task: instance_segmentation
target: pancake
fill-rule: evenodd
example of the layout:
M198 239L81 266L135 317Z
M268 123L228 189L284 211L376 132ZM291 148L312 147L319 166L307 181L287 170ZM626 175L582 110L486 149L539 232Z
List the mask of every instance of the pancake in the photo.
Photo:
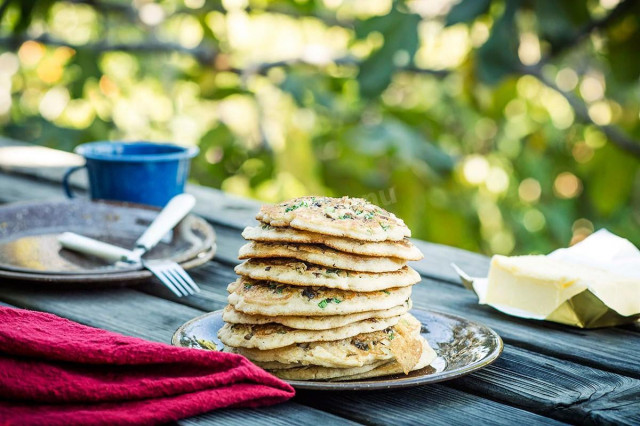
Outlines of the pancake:
M371 292L355 292L323 287L302 287L264 281L258 281L242 277L228 286L229 295L228 300L235 310L249 314L268 316L299 316L303 315L316 316L342 315L388 309L402 304L411 296L411 287L403 287Z
M370 364L358 367L344 368L331 368L315 366L308 366L293 368L284 368L268 370L274 375L285 380L326 380L338 378L347 375L355 375L364 374L385 364L385 362L377 362L379 363Z
M395 359L402 367L405 375L416 366L420 359L423 351L424 339L420 336L414 333L415 326L413 321L415 318L406 315L393 327L394 333L391 337L390 335L391 343L390 347Z
M257 325L245 324L225 324L218 332L218 337L223 344L233 347L256 348L263 350L274 349L298 343L306 343L310 342L340 340L360 334L383 330L398 323L401 316L387 318L373 318L349 324L338 328L323 330L308 330L296 329L273 323Z
M361 367L341 368L332 368L316 366L310 366L291 368L278 368L270 370L271 373L282 379L289 380L332 380L336 381L359 380L374 377L386 376L396 374L404 373L403 368L398 361L387 362L383 361L371 364L367 364ZM429 365L437 356L424 338L420 337L420 344L422 347L422 355L418 361L410 371L419 370Z
M356 367L382 361L389 361L394 359L392 348L392 342L396 336L396 330L394 326L384 330L360 334L346 339L324 342L315 342L293 345L281 348L269 350L263 350L243 348L228 348L224 350L240 354L257 363L270 363L312 365L336 368ZM419 336L421 325L419 321L409 314L405 314L402 319L406 322L412 336Z
M344 197L340 198L322 197L302 197L274 205L266 205L262 207L256 217L260 221L276 227L288 227L316 233L365 241L400 241L411 236L411 232L401 219L363 199Z
M298 363L288 364L281 363L277 362L264 362L264 363L252 361L252 363L266 370L276 370L289 369L303 367L304 365Z
M237 311L230 305L226 306L223 313L223 320L228 323L235 324L260 324L277 323L291 328L313 330L323 330L341 327L348 324L372 318L389 318L405 314L411 307L410 299L402 304L386 310L380 310L350 314L345 315L325 316L270 316L252 315Z
M330 268L292 259L274 258L276 259L250 259L235 267L235 272L239 275L249 277L253 279L270 281L302 286L321 286L346 290L359 291L370 291L383 290L388 288L410 286L422 280L419 274L409 266L405 266L395 271L376 273L350 271L334 268Z
M263 223L258 226L252 227L246 227L242 233L243 237L248 240L267 242L293 243L310 244L321 244L339 251L349 253L369 256L392 257L414 261L420 260L424 257L421 252L409 239L405 238L399 241L392 241L370 242L303 231L288 227L276 227Z
M322 245L282 243L268 243L251 241L240 248L238 258L242 260L250 258L292 258L323 266L361 272L383 272L399 270L406 265L406 260L390 257L379 257L355 255L340 252Z
M334 378L335 381L339 381L360 380L374 377L378 377L404 373L402 365L396 361L394 361L364 372L351 375L345 374ZM438 356L425 339L421 337L422 353L417 363L410 371L415 371L426 367L432 363Z

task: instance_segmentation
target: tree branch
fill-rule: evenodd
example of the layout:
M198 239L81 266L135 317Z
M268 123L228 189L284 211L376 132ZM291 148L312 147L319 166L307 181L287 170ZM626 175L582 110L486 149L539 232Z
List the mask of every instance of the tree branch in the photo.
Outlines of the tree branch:
M574 37L562 43L559 43L551 46L551 51L547 58L543 58L542 63L550 58L548 57L553 57L568 49L577 45L590 35L595 30L605 28L614 21L627 13L637 2L637 0L624 0L619 3L606 15L598 19L592 20L590 21L577 31Z
M0 45L10 46L15 49L21 44L27 41L34 41L53 46L63 46L71 48L75 50L91 50L99 53L104 52L117 51L143 53L172 53L174 52L186 54L195 57L201 64L212 64L218 53L216 49L212 47L199 46L195 48L188 48L176 43L170 43L160 42L156 40L149 40L137 43L110 43L104 42L90 43L82 45L77 45L45 35L37 37L29 37L22 35L15 36L0 37Z
M548 87L554 90L563 96L573 109L576 116L580 121L591 124L603 132L612 143L635 156L640 158L640 142L636 141L620 131L617 127L609 125L599 125L594 122L589 115L586 105L576 96L571 93L562 90L551 80L545 77L542 72L542 68L545 64L549 63L551 59L563 51L577 45L590 35L595 30L605 28L617 19L626 14L633 6L637 4L637 0L623 0L606 15L599 19L592 20L577 31L575 36L566 42L554 45L551 52L540 60L537 64L530 66L522 66L520 72L533 76Z
M295 59L275 61L256 64L243 69L235 68L228 69L232 72L245 75L256 74L265 75L271 68L285 67L285 68L297 65L321 66L325 63L319 63L301 58L295 58ZM405 66L397 68L397 71L432 75L441 78L451 75L451 71L446 69L432 69L420 68L414 65ZM335 58L328 60L326 64L342 65L347 66L359 66L359 61L354 56L342 56L344 57Z
M124 4L92 0L67 0L72 3L89 5L99 11L124 15L132 22L139 22L138 9ZM250 6L246 6L243 10L249 13L254 12L276 14L296 18L309 17L290 8L269 6L265 8L254 8ZM173 12L174 14L185 13L191 14L215 11L226 13L228 12L219 1L207 1L203 7L199 9L180 7ZM339 26L349 28L354 24L347 20L337 18L328 14L311 16L331 26Z
M171 53L175 52L190 55L203 65L214 65L219 52L213 47L199 46L195 48L187 48L181 45L174 43L160 42L156 40L149 40L137 43L110 43L104 42L90 43L83 45L78 45L45 35L37 37L28 37L23 35L0 37L0 44L15 49L21 44L27 41L34 41L53 46L63 46L78 50L89 50L98 53L114 51L133 52L140 54L151 53ZM323 64L302 58L259 63L244 68L228 67L219 67L219 71L229 71L246 77L255 74L264 75L271 69L281 67L291 67L297 65L321 66ZM430 69L420 68L414 65L397 68L401 71L422 74L427 74L442 78L450 74L451 70L441 69ZM330 59L326 63L349 66L359 66L358 60L351 55L338 58Z
M626 151L635 156L640 158L640 142L636 141L620 131L617 127L609 125L599 125L594 122L589 115L586 105L576 96L571 93L561 90L554 82L543 75L541 63L533 66L523 67L520 72L533 76L548 87L554 90L563 96L573 109L576 116L580 121L593 125L605 134L610 141L621 149Z

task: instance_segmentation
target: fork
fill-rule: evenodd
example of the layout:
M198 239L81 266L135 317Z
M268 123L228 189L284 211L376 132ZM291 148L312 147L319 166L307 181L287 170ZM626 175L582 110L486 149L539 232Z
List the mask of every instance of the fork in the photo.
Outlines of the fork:
M110 261L120 261L132 264L140 264L151 271L166 286L179 297L194 294L200 291L197 285L180 265L170 260L146 260L141 257L156 245L166 233L170 231L181 219L185 217L195 204L195 198L188 194L181 194L172 198L136 242L133 251L128 250L73 233L64 233L58 239L63 246L70 249L94 255Z
M127 265L135 265L139 264L150 271L168 288L178 297L186 296L194 294L200 291L197 285L181 266L175 262L168 260L146 260L141 258L136 261L130 259L134 258L134 252L118 246L113 245L84 236L70 232L66 232L57 237L62 246L68 249L86 254L92 255L111 262L116 262L116 265L120 264Z

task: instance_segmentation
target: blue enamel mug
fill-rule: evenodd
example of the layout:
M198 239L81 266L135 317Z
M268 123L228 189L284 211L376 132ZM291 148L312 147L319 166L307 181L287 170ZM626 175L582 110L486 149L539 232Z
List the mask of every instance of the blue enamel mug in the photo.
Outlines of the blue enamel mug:
M71 168L65 174L63 180L64 189L69 199L74 197L69 184L69 178L76 171L86 168L88 173L91 199L112 200L144 204L162 207L173 197L183 192L188 176L191 159L199 153L198 147L185 147L169 144L145 142L116 142L102 141L83 144L76 147L75 152L85 158L85 165Z

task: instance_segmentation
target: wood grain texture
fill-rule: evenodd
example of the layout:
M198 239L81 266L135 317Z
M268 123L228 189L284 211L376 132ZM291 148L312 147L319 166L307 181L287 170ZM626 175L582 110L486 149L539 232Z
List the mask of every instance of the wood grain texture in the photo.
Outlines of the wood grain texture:
M227 304L227 293L226 289L228 284L236 280L237 276L229 266L214 260L202 266L189 271L191 276L201 289L201 292L188 297L177 297L167 288L155 280L144 283L137 287L137 289L144 292L155 296L198 309L205 311L213 311L224 308Z
M449 263L455 262L471 275L484 275L488 269L488 257L450 247L415 241L426 256L424 260L412 264L425 278L414 290L414 306L456 314L487 324L496 330L507 343L502 357L493 365L476 373L448 383L403 390L356 393L323 393L301 392L294 402L259 410L224 410L181 421L185 424L241 423L262 424L308 424L320 421L329 424L346 422L345 417L358 422L377 424L512 424L518 422L529 424L553 423L551 418L572 423L599 424L640 424L640 366L637 356L640 352L639 325L597 330L583 330L556 324L519 319L502 314L487 306L478 306L476 296L461 286ZM205 312L222 308L226 303L226 285L236 278L231 266L238 264L237 253L243 242L239 230L255 222L253 218L260 205L255 201L232 197L213 189L189 186L188 191L195 195L198 201L195 212L213 222L218 235L218 250L215 260L190 272L203 289L200 294L186 298L176 298L158 282L150 281L138 287L128 288L65 291L37 288L18 283L0 288L0 303L55 313L82 323L156 341L168 342L174 330L184 322ZM0 165L0 203L6 202L63 198L60 181L64 168L8 168ZM79 189L86 188L86 179L80 175L73 182ZM0 146L13 146L16 142L0 139Z
M517 423L526 425L559 424L558 421L493 401L482 399L475 399L472 395L438 384L411 388L385 391L351 392L323 392L320 398L316 392L298 391L294 401L367 424L376 425L408 425L423 424L448 426L453 425L512 425Z
M479 305L474 293L457 284L424 278L420 284L414 286L413 293L414 306L425 309L432 309L459 315L484 323L495 329L505 340L512 344L539 352L571 360L605 370L640 378L640 363L629 363L640 351L640 340L636 331L621 327L591 330L586 330L553 323L511 317L485 305ZM228 251L242 244L242 238L227 227L217 227L219 248L215 258L217 261L201 267L202 272L193 272L216 285L208 290L214 292L217 285L219 295L226 297L226 284L234 280L233 272L225 272L224 264L234 265L238 263ZM199 301L197 306L203 309L207 295L203 294L196 298L206 297ZM211 300L224 303L222 299L212 296ZM166 291L161 297L172 298Z
M618 424L626 422L640 424L640 380L596 369L529 351L507 345L501 357L491 366L468 376L447 383L447 386L474 393L562 421L590 424Z
M43 201L64 199L64 195L60 184L53 184L47 181L43 181L23 176L11 175L0 173L0 203L20 202L34 200Z
M475 253L449 246L412 239L414 243L424 253L424 258L417 262L410 262L410 265L425 277L446 281L458 284L460 283L460 279L451 266L451 263L455 263L466 273L474 277L484 277L488 276L490 262L490 258L481 254Z
M0 299L24 308L48 312L88 325L154 341L169 343L174 331L186 321L205 312L125 288L87 291L78 290L62 291L54 291L25 287L23 283L15 286L3 287L0 293ZM245 423L250 417L252 424L296 424L296 418L309 420L314 419L326 421L330 423L344 423L345 419L291 402L275 407L257 410L249 409L229 410L209 413L189 419L187 424L214 424L220 421L238 424L243 416ZM278 419L279 415L289 416L295 414L287 419Z
M634 414L640 411L628 403L635 399L640 400L639 380L585 366L578 363L562 360L506 344L505 350L496 363L485 369L459 380L448 382L446 386L472 393L563 421L579 418L588 423L594 413L592 407L608 407L607 411L601 410L595 422L618 422L626 418L634 418ZM199 294L183 300L189 305L200 308L216 305L216 309L221 309L226 303L226 285L234 276L230 269L218 261L213 261L193 272L194 277L202 276L207 278L206 282L200 283L203 291ZM144 287L144 291L170 298L176 298L160 286L148 284Z
M181 425L189 426L208 425L216 424L244 426L276 426L299 425L320 425L324 426L339 425L355 425L360 424L320 410L305 406L295 402L288 402L288 403L256 409L241 408L239 409L223 409L180 421Z
M640 378L640 362L629 362L637 357L640 352L640 341L636 332L618 327L602 329L587 330L549 322L523 319L506 315L486 305L478 305L476 295L458 285L423 278L421 283L413 287L412 299L416 308L431 309L463 316L469 319L481 322L493 328L508 343L537 352L587 365L604 370Z
M167 342L175 329L187 320L203 313L203 311L125 288L87 291L78 290L60 291L29 288L23 285L3 287L1 299L22 307L50 312L85 324L156 341ZM520 415L520 411L507 406L502 407L480 397L458 392L453 400L463 405L466 410L485 412L487 404L496 410L505 411L513 416ZM449 415L442 413L442 419ZM356 415L355 420L361 421Z
M158 342L169 343L173 332L186 321L203 313L203 311L142 293L128 288L121 288L86 290L51 290L19 284L8 286L4 282L0 294L0 300L22 308L48 312L88 325Z

